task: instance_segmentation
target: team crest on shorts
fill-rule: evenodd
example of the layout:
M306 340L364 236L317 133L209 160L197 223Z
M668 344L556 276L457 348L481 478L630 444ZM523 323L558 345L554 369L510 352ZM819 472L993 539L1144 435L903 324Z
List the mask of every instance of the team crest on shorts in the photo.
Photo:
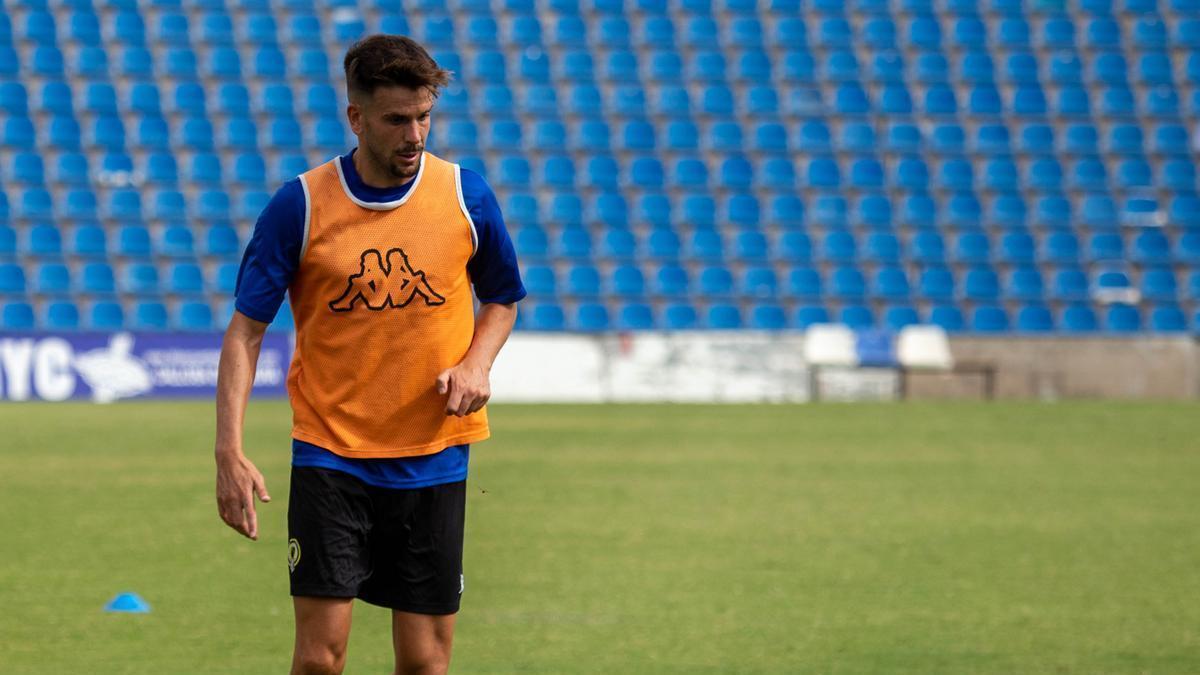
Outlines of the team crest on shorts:
M301 551L299 543L296 538L291 538L288 543L288 564L290 572L294 572L301 558Z
M445 298L436 292L429 283L423 270L415 269L404 251L398 247L387 251L386 258L378 249L368 249L361 254L359 272L349 276L347 288L341 296L329 303L329 307L336 312L352 311L359 300L370 310L380 311L385 309L405 307L419 295L427 305L433 306L445 304Z

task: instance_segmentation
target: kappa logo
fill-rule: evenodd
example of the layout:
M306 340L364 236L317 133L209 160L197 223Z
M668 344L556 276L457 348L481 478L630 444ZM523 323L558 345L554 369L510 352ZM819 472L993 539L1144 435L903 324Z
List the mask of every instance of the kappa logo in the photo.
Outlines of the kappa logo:
M329 307L336 312L347 312L353 310L359 299L371 310L379 311L389 308L398 308L406 306L417 296L421 296L427 306L442 305L446 300L431 287L423 271L414 269L406 253L401 248L394 248L387 252L386 259L376 248L362 252L359 273L349 276L346 290L339 298L330 302Z

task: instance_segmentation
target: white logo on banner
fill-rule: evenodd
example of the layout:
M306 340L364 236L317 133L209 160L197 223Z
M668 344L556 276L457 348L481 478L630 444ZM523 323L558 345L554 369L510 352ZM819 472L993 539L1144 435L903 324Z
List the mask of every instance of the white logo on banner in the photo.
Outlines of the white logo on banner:
M129 333L119 333L112 336L108 347L89 351L76 356L75 361L76 370L92 390L94 402L107 403L123 398L133 397L150 391L153 385L150 371L143 362L132 354L134 339Z

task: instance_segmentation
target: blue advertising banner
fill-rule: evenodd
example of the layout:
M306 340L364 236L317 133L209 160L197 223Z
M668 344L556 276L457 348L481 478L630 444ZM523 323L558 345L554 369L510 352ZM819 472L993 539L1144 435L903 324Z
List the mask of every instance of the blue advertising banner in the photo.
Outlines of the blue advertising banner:
M215 397L222 333L4 333L0 332L0 401L90 399L97 402L110 402L130 398L210 398ZM291 355L290 335L269 332L264 337L252 394L256 396L286 396L286 377Z

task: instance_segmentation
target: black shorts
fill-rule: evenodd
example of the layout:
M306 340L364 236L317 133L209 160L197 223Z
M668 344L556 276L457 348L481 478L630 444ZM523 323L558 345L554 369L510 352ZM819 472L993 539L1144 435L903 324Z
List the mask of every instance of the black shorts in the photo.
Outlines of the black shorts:
M465 481L413 489L391 489L372 486L347 473L318 467L292 467L288 515L290 587L292 596L358 598L375 605L408 612L440 615L457 613L463 586L462 560L465 510Z

